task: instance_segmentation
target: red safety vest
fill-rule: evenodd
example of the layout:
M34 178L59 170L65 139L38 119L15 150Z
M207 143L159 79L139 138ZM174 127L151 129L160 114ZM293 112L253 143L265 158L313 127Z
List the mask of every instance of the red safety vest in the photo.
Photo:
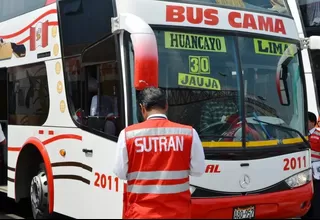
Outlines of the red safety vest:
M174 123L164 118L159 118L155 119L150 119L144 122L130 126L125 129L126 143L128 155L127 196L126 194L127 204L127 210L125 210L124 218L163 218L167 219L178 218L190 218L191 198L189 187L189 177L192 141L192 136L193 132L192 127Z
M314 161L319 161L320 159L320 132L317 128L313 133L309 135L309 142L311 146L311 160Z

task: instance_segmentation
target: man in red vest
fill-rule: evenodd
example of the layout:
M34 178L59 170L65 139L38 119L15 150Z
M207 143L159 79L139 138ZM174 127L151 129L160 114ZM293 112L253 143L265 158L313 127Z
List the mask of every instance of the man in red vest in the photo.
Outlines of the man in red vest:
M311 146L311 158L313 170L313 176L314 194L312 200L311 207L308 213L302 218L306 219L311 218L311 219L316 218L320 218L320 208L319 210L320 204L320 180L319 176L320 172L320 133L319 128L316 128L317 120L317 118L315 114L311 112L308 112L308 116L309 142Z
M308 112L308 123L309 135L309 142L311 146L311 156L312 162L319 161L320 161L320 129L318 128L316 128L317 120L316 116L314 113L310 112Z
M190 218L191 202L191 198L189 182L189 176L201 176L205 170L205 162L204 151L198 134L192 127L172 122L168 120L165 114L168 108L166 94L159 88L149 87L140 92L140 104L141 112L145 120L144 122L132 125L121 131L118 141L116 160L114 172L120 179L127 180L127 206L124 214L124 218L162 218L166 219L179 218Z

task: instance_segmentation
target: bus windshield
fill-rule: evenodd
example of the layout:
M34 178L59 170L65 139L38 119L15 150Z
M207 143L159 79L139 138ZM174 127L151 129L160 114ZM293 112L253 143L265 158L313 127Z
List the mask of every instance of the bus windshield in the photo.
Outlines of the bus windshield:
M246 141L255 141L292 138L300 137L297 132L290 132L271 125L275 124L295 129L301 133L305 134L303 86L302 82L298 54L291 54L286 61L288 73L285 81L287 90L287 104L280 103L277 73L280 59L289 46L297 47L296 45L288 43L259 38L237 37L215 34L159 30L154 30L157 39L159 58L159 86L167 91L169 105L168 118L173 121L193 126L198 132L203 141L235 142L242 140L242 124L241 116L245 114L246 132ZM243 86L244 100L240 91L241 83ZM245 113L240 112L244 104ZM234 42L238 41L238 47ZM261 121L268 123L264 125Z
M186 3L202 5L223 6L229 6L237 8L244 8L247 10L254 10L260 12L266 13L267 12L271 12L281 14L290 15L287 4L285 0L170 0L170 2ZM162 1L167 1L165 0L159 0Z

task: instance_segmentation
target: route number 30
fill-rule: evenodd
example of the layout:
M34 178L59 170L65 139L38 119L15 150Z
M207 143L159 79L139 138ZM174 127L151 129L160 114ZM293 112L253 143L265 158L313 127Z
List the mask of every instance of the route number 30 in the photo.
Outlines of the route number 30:
M295 158L295 157L290 158L286 158L282 161L284 161L284 165L283 170L286 171L298 169L302 168L306 168L307 164L306 163L306 158L304 155L303 157L299 157Z
M210 60L208 56L189 56L189 72L192 74L210 74Z

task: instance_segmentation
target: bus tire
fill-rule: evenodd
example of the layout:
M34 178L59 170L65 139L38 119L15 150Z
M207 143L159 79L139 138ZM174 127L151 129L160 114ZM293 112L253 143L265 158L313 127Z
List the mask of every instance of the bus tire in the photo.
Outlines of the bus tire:
M36 176L33 177L31 183L30 190L30 194L31 206L34 220L35 219L47 219L50 217L49 210L48 189L47 175L46 173L44 164L40 164L39 170Z

